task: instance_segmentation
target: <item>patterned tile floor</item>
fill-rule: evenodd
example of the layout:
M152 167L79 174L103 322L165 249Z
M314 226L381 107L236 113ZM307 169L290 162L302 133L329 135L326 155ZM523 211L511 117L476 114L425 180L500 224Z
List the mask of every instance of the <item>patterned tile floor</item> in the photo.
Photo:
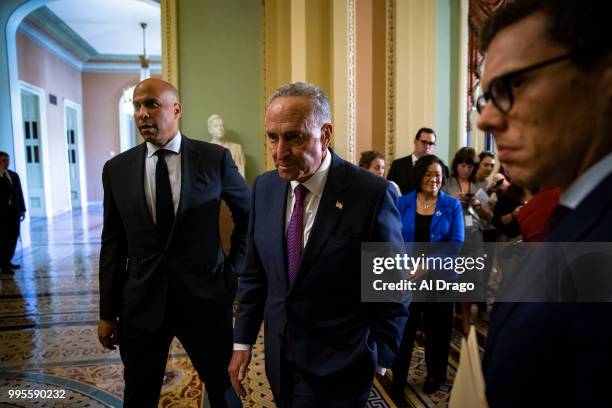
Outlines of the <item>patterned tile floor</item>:
M37 219L21 227L33 244L24 250L19 248L13 261L23 266L13 275L0 275L0 406L37 407L105 407L122 405L122 367L118 352L105 350L98 344L96 332L98 317L98 257L102 224L102 208L94 207L84 212L76 211L49 219ZM207 407L204 388L179 342L175 340L172 345L159 407ZM449 382L438 393L428 396L421 391L425 372L422 348L415 348L406 399L412 407L442 407L447 405L448 392L455 371L458 339L454 339L453 352L449 369ZM248 407L274 407L264 371L262 338L260 334L248 376L249 400L244 404ZM394 407L385 390L389 384L389 373L387 378L378 378L371 392L369 407ZM9 398L9 391L30 392L40 398Z

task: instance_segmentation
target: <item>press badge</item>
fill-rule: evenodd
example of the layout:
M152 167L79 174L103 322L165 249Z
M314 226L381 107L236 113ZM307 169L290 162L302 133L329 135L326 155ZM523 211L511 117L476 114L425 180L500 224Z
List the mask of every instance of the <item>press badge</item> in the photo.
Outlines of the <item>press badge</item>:
M473 225L473 220L471 215L469 214L464 216L464 221L465 227L472 227Z

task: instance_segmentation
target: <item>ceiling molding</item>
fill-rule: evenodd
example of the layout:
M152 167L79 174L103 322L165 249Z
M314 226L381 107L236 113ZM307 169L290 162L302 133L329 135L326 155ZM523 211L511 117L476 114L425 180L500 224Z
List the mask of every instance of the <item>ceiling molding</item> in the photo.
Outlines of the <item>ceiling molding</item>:
M73 30L48 8L43 6L37 9L25 18L18 27L19 31L27 36L37 43L82 72L136 72L140 70L139 55L105 54L100 54L85 40ZM151 73L161 73L161 56L157 55L149 56Z
M136 72L140 72L140 67L139 63L135 63L131 64L127 63L87 63L82 67L82 72L87 72L91 73L94 72L101 73ZM152 74L161 74L162 69L161 64L151 64L149 68Z
M135 55L106 54L98 54L97 56L92 58L87 61L89 63L100 62L131 63L136 63L140 64L139 56ZM149 56L149 60L151 64L158 63L156 64L161 64L161 56Z
M72 29L46 6L42 6L28 15L25 20L26 21L60 45L83 61L87 61L98 53L91 45Z
M72 54L63 47L33 26L25 19L18 27L18 31L25 35L39 45L62 59L77 69L81 71L85 63L76 56Z

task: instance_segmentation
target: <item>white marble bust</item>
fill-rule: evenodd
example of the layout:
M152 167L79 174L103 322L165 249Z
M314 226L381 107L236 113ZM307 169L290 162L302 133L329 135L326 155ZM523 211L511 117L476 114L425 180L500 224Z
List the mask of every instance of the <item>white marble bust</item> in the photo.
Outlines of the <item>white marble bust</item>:
M225 132L224 122L221 116L217 114L213 114L207 119L208 131L212 137L211 139L211 143L221 145L229 150L233 159L237 166L240 173L244 178L245 174L245 158L240 144L228 141L224 138Z

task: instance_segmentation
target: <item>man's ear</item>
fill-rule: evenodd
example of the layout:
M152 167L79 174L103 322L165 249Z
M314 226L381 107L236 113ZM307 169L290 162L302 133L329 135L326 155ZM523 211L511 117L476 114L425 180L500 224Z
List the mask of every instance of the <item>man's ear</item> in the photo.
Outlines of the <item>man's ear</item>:
M327 150L331 142L331 138L333 133L333 125L330 123L324 123L321 129L321 140L322 148L323 150Z
M182 107L180 103L179 102L175 102L174 105L175 118L179 119L182 115Z

